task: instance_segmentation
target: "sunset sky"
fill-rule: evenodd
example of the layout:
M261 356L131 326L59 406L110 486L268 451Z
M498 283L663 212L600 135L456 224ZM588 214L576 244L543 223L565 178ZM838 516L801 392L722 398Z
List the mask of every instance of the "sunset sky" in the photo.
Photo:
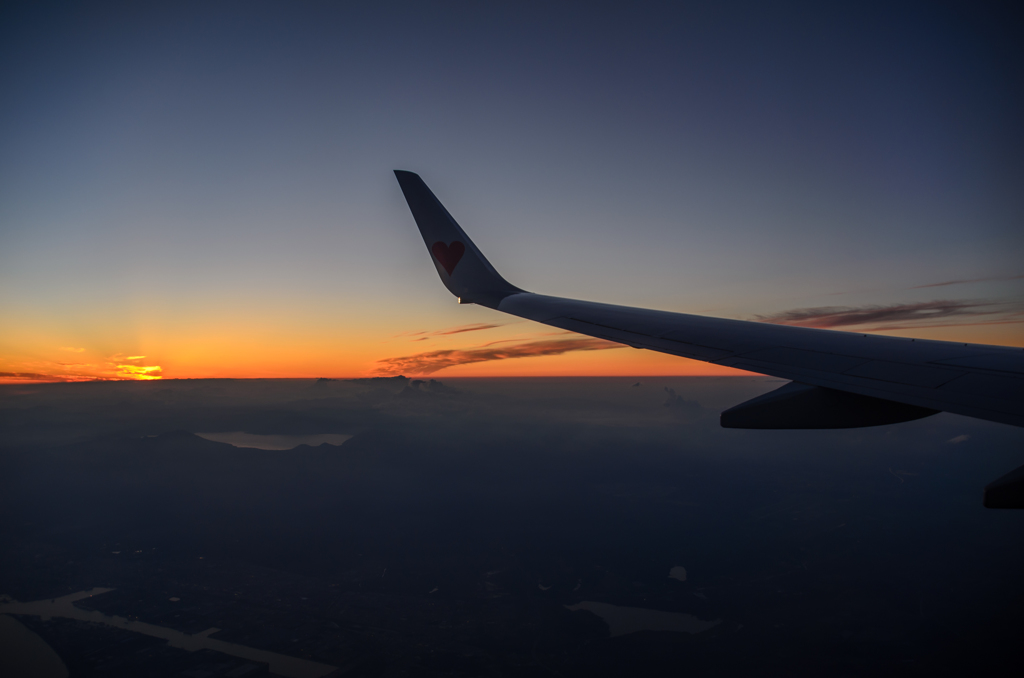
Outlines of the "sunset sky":
M507 280L529 291L673 311L939 339L1024 346L1024 50L1013 15L979 3L326 3L3 3L0 24L0 382L116 378L619 375L733 374L726 369L564 333L477 306L458 306L439 281L391 170L418 172Z

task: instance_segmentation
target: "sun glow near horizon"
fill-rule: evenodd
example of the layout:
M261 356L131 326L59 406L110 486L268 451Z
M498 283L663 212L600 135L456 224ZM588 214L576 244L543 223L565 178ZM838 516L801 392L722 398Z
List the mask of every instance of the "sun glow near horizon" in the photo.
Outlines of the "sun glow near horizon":
M204 357L189 350L181 352L170 350L166 360L111 360L70 364L53 360L4 361L0 366L0 383L61 382L103 380L148 380L200 378L359 378L372 376L445 377L515 377L600 376L705 376L743 373L739 371L668 355L633 349L576 335L572 338L530 341L510 340L511 348L503 351L475 345L452 345L448 342L419 354L402 351L397 347L383 347L378 343L367 345L339 345L330 349L317 349L298 354L287 347L264 346L257 352L241 351L230 357L214 351ZM261 361L253 353L265 356Z
M52 349L20 352L8 343L0 360L0 383L64 382L102 380L145 380L205 378L360 378L373 376L444 377L493 377L744 376L749 372L646 350L637 350L620 344L504 318L481 322L475 317L465 324L421 329L414 327L393 333L391 323L379 332L361 331L348 338L335 330L307 336L303 331L258 337L243 328L234 334L221 327L217 332L198 336L163 335L151 330L133 352L110 353L89 347L87 341L48 342ZM891 335L1004 345L1023 345L1020 322L995 325L964 325L956 328L902 327L883 332Z

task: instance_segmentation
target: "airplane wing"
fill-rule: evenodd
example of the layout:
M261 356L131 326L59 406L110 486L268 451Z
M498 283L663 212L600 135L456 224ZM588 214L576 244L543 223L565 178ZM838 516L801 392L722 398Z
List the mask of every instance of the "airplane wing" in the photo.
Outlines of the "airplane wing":
M792 383L722 413L721 425L736 428L844 428L906 422L943 411L1024 427L1024 349L1018 348L903 338L709 317L589 302L530 293L504 281L416 173L394 171L443 284L463 303L475 303L551 326L632 346L788 379Z

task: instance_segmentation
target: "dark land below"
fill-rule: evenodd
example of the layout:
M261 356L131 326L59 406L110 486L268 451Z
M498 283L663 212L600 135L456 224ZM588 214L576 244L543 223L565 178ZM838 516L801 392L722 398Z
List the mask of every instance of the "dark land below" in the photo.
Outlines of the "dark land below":
M1024 430L945 414L901 425L842 431L736 431L718 427L719 411L780 385L769 378L664 378L564 379L185 380L0 386L0 595L0 603L46 601L97 587L113 590L76 602L74 606L189 634L209 633L213 639L333 667L331 675L360 676L922 676L997 673L1017 666L1024 621L1024 513L982 508L981 487L1023 462ZM14 618L52 648L72 676L233 676L266 674L270 665L210 649L184 650L152 636L92 621L18 613ZM272 450L237 447L196 435L229 432L274 436L350 435L346 442ZM624 608L633 628L577 606L588 602Z

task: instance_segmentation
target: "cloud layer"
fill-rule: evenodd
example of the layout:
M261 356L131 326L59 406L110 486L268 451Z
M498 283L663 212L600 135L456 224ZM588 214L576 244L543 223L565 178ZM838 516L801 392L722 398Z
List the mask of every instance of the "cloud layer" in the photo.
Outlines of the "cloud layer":
M1024 274L1019 275L1005 276L998 276L970 279L961 279L955 280L916 286L911 289L921 289L962 284L966 284L982 282L987 282L1006 281L1024 279Z
M757 320L770 323L820 328L872 325L871 329L882 330L922 327L939 320L954 320L956 324L985 324L993 322L1019 322L1021 312L990 301L959 301L938 300L926 302L885 305L873 305L857 307L815 307L790 310L775 314L755 316ZM963 322L976 319L980 322Z
M470 348L438 350L411 355L380 360L374 373L380 375L395 375L399 374L418 375L432 374L451 366L516 358L559 355L579 351L590 351L623 348L622 344L589 337L574 337L572 338L537 340L524 342L502 347L491 345Z

